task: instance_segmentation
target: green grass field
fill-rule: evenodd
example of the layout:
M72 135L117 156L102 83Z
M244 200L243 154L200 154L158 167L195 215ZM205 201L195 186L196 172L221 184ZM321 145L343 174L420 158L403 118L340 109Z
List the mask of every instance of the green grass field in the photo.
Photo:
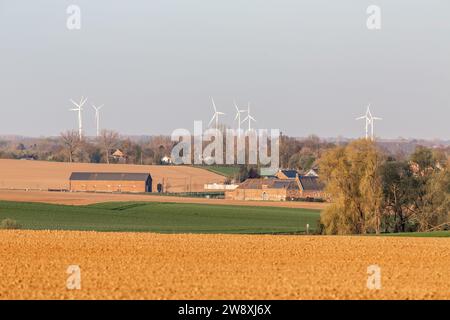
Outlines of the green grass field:
M210 166L201 166L197 167L200 168L208 170L214 173L228 177L232 177L236 174L238 174L240 169L239 166L224 166L212 165Z
M6 218L14 219L25 229L79 230L86 231L123 231L173 233L242 233L246 234L263 233L291 233L304 232L307 223L312 233L316 228L321 212L316 210L285 208L192 204L141 202L106 203L84 206L74 206L0 201L0 221Z

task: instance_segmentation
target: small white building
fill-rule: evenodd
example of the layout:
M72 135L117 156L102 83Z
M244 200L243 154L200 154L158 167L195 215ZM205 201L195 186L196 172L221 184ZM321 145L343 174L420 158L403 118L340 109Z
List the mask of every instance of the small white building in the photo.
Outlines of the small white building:
M167 156L163 156L165 157L161 158L161 164L165 165L172 164L171 158Z
M213 183L211 184L205 184L204 187L205 190L213 190L217 191L232 190L236 189L239 185L237 184L223 184Z
M307 176L317 177L319 176L316 170L312 169L311 169L304 175Z

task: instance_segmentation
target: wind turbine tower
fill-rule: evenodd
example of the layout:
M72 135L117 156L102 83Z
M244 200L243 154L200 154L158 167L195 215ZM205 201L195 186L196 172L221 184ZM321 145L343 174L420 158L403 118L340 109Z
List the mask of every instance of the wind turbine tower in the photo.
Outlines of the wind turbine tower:
M82 138L83 132L82 121L82 117L83 105L86 103L87 99L82 97L79 103L77 103L71 99L72 104L74 104L76 108L73 108L69 110L72 111L77 111L78 113L79 134L80 141Z
M247 116L242 122L248 121L248 130L251 131L251 121L257 122L255 118L251 116L250 111L250 103L248 103L247 110Z
M356 118L356 120L365 120L365 137L368 141L369 137L369 125L370 127L370 138L373 142L375 138L374 131L374 121L377 120L382 120L382 118L376 117L373 116L370 110L370 104L369 104L366 111L366 114L363 116Z
M221 115L225 115L225 113L218 111L217 110L215 103L213 99L212 97L211 99L214 110L214 114L209 123L208 126L210 126L215 119L215 128L218 129L219 125L219 116Z
M96 134L98 138L100 135L100 115L99 110L104 106L102 105L98 107L97 107L94 105L92 105L92 107L95 111L96 127Z
M235 101L234 104L234 105L236 109L236 115L234 121L238 120L237 121L238 125L238 133L240 136L241 126L241 113L243 113L247 111L248 110L240 110L237 105Z
M378 117L374 117L371 113L369 109L369 112L371 120L371 138L373 142L375 138L374 131L374 121L377 120L382 120L382 118Z

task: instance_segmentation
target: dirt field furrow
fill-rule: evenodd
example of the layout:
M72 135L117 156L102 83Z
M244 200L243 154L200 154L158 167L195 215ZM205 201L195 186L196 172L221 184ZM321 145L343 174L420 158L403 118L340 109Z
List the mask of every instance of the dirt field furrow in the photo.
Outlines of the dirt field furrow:
M148 195L119 194L97 193L82 193L60 192L36 191L10 190L0 190L0 200L23 202L33 202L57 204L72 205L85 205L97 203L108 202L134 201L163 202L188 203L222 205L255 206L267 206L295 208L316 209L321 210L329 204L323 203L302 202L288 201L284 202L262 201L245 201L218 199L194 198L170 196Z
M19 189L41 190L56 189L69 189L69 178L72 172L80 171L95 172L126 172L131 173L135 172L150 173L153 180L153 189L156 190L158 182L163 184L167 192L186 192L190 191L195 192L204 191L204 184L209 183L222 183L226 178L207 170L186 166L168 166L146 165L112 164L72 163L67 163L43 161L10 160L0 159L0 189L6 189L10 188Z
M167 235L143 233L108 233L53 231L0 231L0 299L95 299L281 299L450 299L450 238L337 237L215 235ZM81 272L81 290L66 289L67 270L68 265L79 265ZM367 267L379 265L381 289L370 290L367 286Z

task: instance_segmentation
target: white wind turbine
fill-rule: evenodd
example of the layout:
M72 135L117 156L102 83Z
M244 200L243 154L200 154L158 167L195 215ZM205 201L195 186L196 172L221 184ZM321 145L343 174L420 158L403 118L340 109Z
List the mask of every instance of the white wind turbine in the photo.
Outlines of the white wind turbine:
M214 114L209 123L208 126L210 126L215 119L215 128L218 129L219 123L219 115L225 115L225 113L217 111L217 109L214 101L212 97L211 99L214 110Z
M250 103L248 103L247 112L247 116L242 122L248 121L248 129L250 132L251 128L251 121L257 122L255 118L251 116L250 111Z
M77 103L71 99L69 100L77 107L75 108L70 109L70 111L77 111L78 113L79 132L79 137L81 141L83 133L82 122L82 117L83 105L86 103L87 99L82 97L79 103Z
M372 142L375 138L374 131L374 121L377 120L382 120L382 118L378 117L371 116L373 115L371 113L369 108L369 113L371 120L371 136Z
M370 104L369 104L366 111L366 114L363 116L356 118L356 120L360 120L364 119L366 123L365 124L365 138L368 139L369 139L369 125L371 128L371 133L370 138L373 142L374 138L374 121L377 120L382 120L382 118L377 117L373 117L373 116L370 110Z
M238 135L240 135L241 127L241 113L243 113L247 111L248 110L240 110L237 105L235 101L234 100L234 105L236 109L236 115L234 121L236 121L237 119L238 125Z
M104 105L97 107L96 106L92 104L92 108L95 110L96 128L96 134L98 138L100 135L100 115L99 111L101 110Z

